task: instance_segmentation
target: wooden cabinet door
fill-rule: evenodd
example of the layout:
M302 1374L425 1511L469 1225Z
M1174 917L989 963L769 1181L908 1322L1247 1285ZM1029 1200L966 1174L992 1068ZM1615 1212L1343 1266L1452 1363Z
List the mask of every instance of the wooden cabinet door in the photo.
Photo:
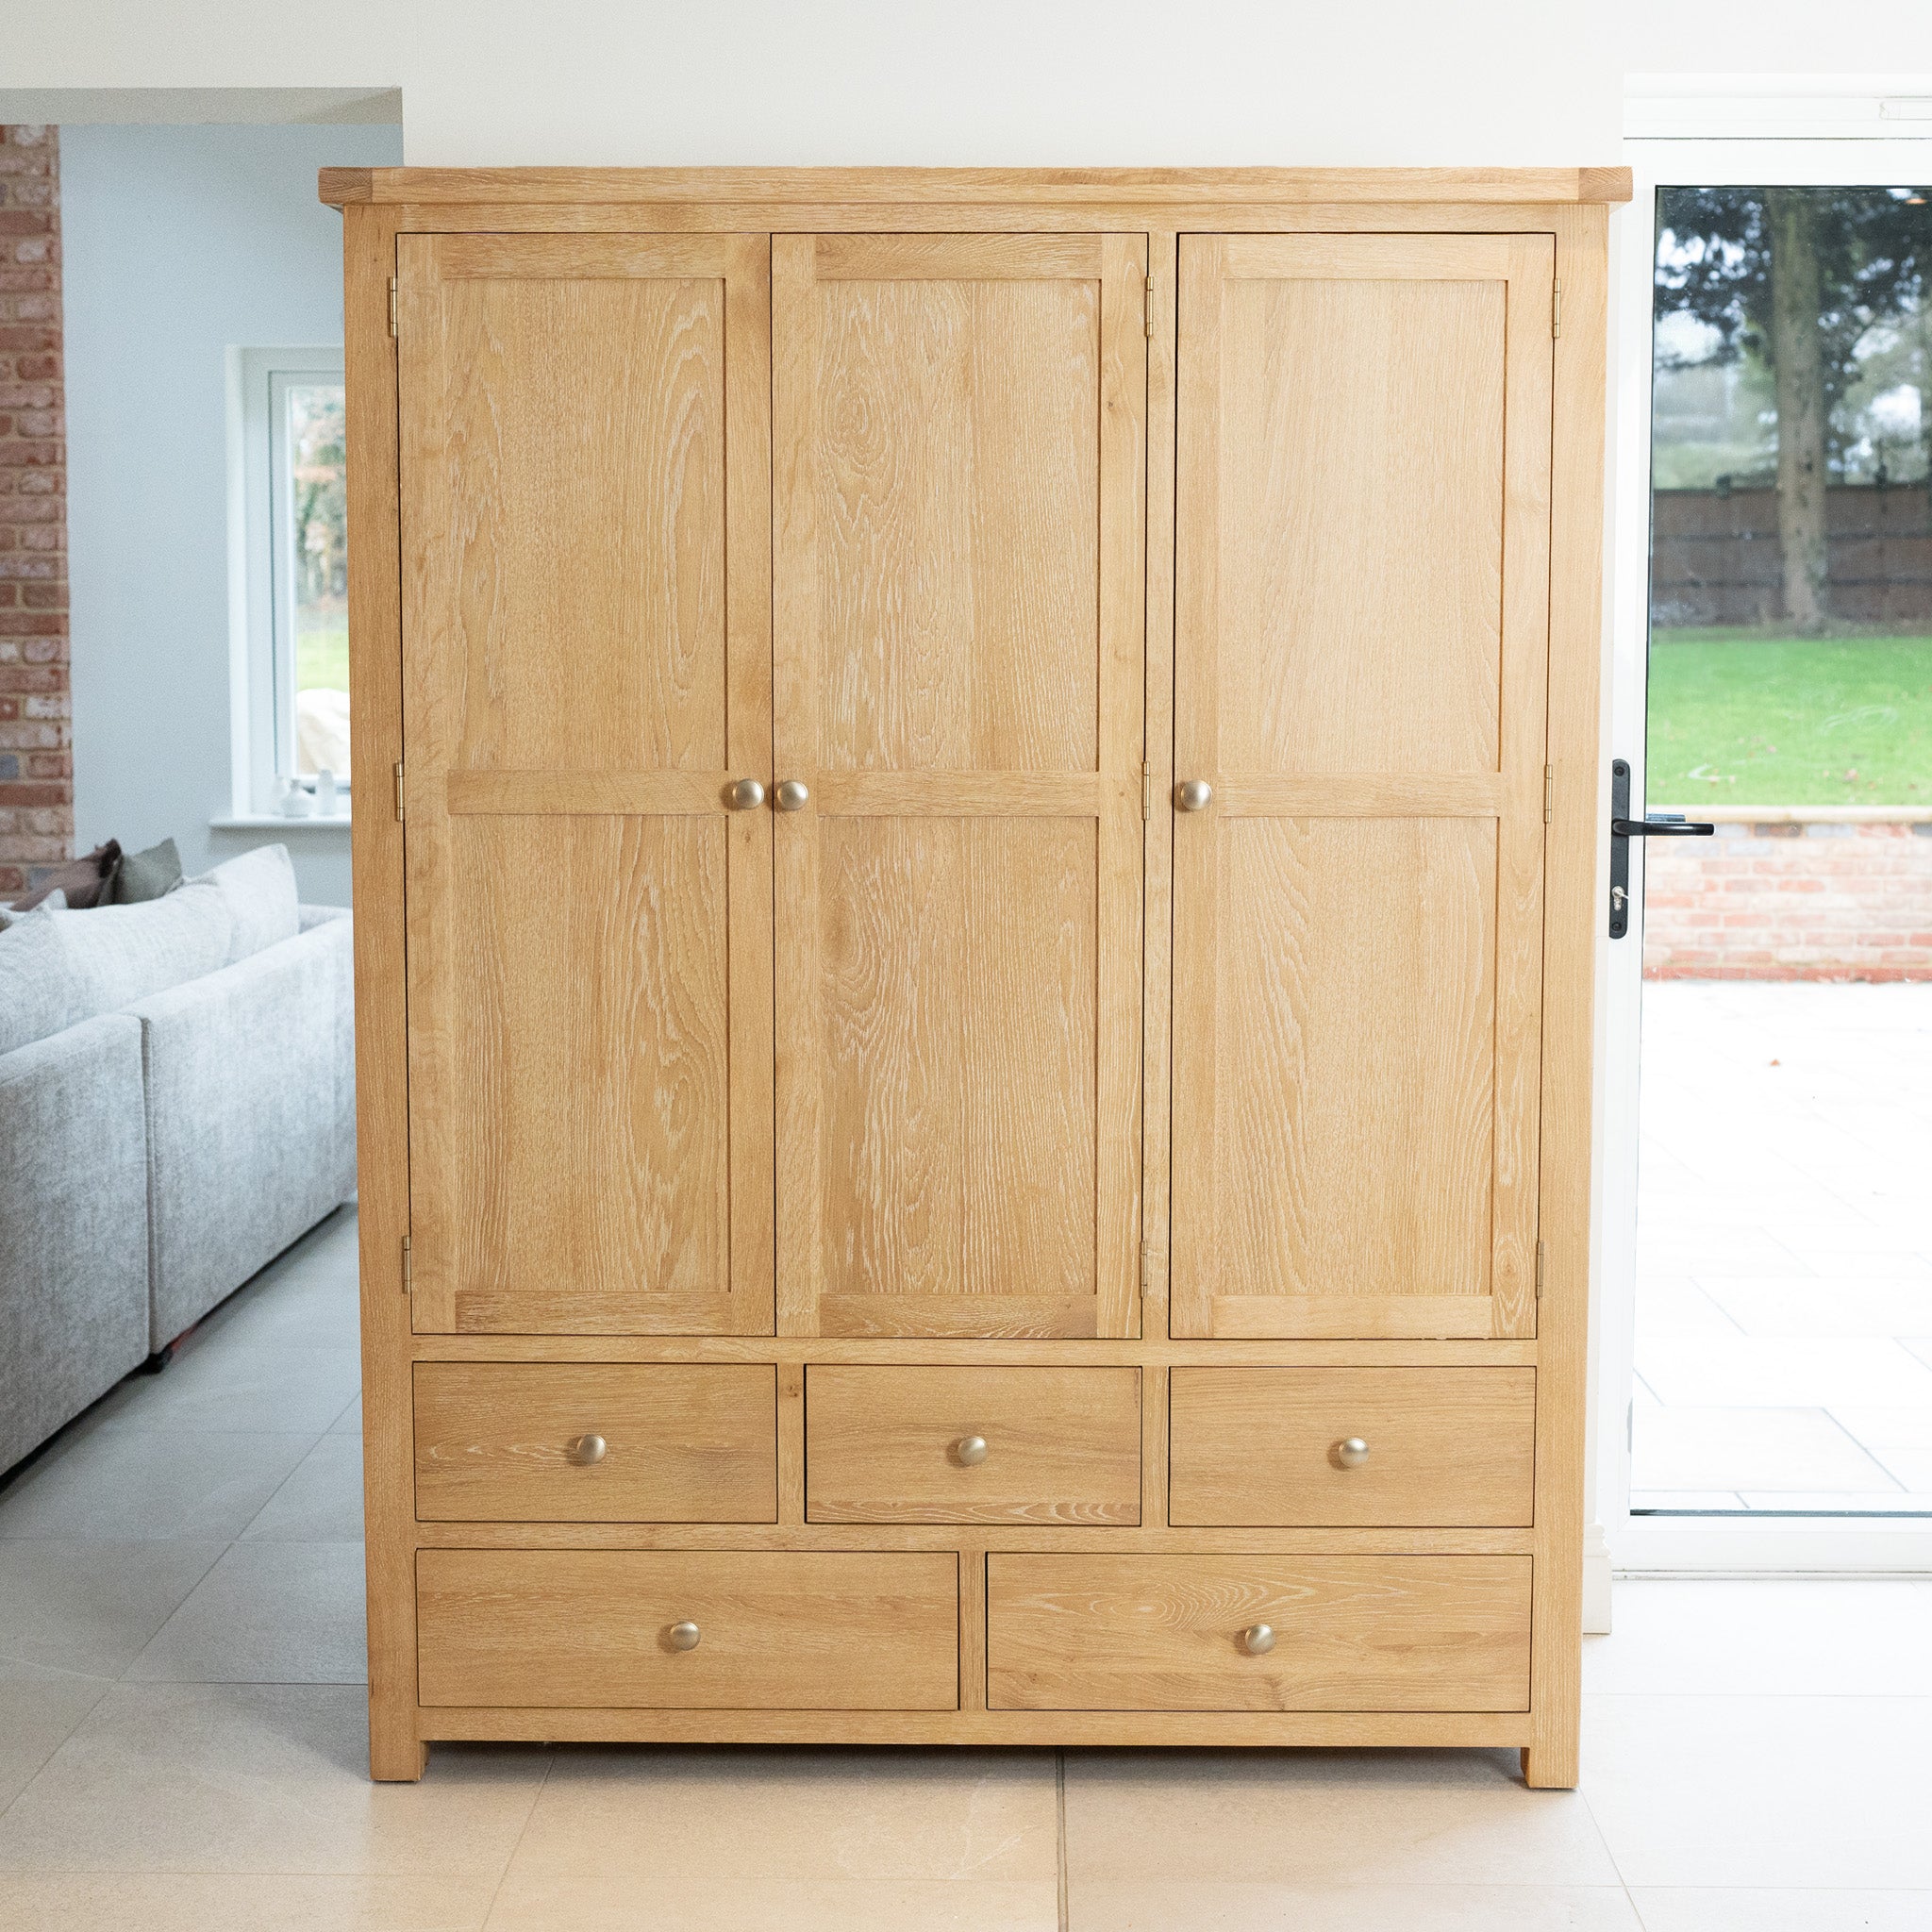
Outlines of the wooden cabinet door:
M770 1333L773 1291L769 814L725 808L733 779L769 779L769 244L762 236L404 236L398 242L411 1224L415 1327L438 1332Z
M778 236L774 239L776 776L808 786L809 803L776 819L779 1326L784 1333L1119 1337L1137 1323L1145 382L1143 236Z
M1188 236L1181 241L1176 680L1176 775L1209 781L1212 802L1176 821L1172 1331L1182 1336L1521 1336L1534 1332L1554 240L1541 235Z

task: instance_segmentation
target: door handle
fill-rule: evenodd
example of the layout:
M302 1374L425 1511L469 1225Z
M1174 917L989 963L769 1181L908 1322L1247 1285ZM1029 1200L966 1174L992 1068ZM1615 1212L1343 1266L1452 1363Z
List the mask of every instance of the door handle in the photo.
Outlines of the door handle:
M1609 938L1620 939L1627 935L1629 921L1629 841L1634 838L1669 838L1714 836L1715 824L1690 821L1680 814L1647 814L1642 819L1630 819L1630 766L1620 758L1612 764Z

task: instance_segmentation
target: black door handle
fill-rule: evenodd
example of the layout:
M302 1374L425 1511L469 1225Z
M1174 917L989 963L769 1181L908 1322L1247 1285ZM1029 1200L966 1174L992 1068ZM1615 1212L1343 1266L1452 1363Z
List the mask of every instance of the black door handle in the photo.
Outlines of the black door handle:
M1688 821L1683 814L1655 814L1633 820L1628 815L1630 804L1630 766L1620 758L1612 764L1612 796L1610 877L1609 936L1616 940L1627 935L1629 924L1629 841L1634 838L1665 837L1703 837L1715 835L1714 823Z

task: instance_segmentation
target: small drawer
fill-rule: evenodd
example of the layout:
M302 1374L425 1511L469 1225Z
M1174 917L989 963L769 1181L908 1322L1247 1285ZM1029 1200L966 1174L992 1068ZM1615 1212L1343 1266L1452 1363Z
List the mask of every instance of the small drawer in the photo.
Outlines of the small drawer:
M988 1557L988 1681L990 1708L1045 1710L1517 1711L1528 1708L1531 1559L1527 1557L993 1556Z
M1136 1368L903 1368L811 1366L807 1374L807 1520L819 1523L1135 1524L1141 1521L1140 1384Z
M1535 1370L1528 1366L1457 1368L1175 1368L1171 1376L1170 1522L1178 1526L1524 1526L1533 1521Z
M958 1707L958 1563L955 1554L487 1551L420 1550L417 1560L417 1650L421 1703L426 1706L764 1709L953 1709Z
M422 1362L414 1373L416 1515L423 1521L583 1521L770 1523L776 1518L776 1371L770 1365L719 1366Z

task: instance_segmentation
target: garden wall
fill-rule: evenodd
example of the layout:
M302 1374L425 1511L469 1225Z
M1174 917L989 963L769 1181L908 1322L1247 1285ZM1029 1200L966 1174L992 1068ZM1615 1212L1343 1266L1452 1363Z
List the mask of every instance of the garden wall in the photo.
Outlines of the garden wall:
M1790 980L1932 981L1932 812L1885 813L1878 808L1821 808L1727 815L1689 808L1690 814L1718 821L1712 839L1647 841L1644 903L1644 974L1646 977Z

